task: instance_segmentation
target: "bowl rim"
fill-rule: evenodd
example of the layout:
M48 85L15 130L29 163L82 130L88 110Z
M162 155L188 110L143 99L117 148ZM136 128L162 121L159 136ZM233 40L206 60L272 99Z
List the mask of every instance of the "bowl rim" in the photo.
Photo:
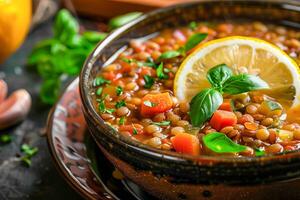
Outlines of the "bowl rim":
M133 140L118 133L118 132L108 125L105 122L96 111L89 97L90 94L88 84L88 80L92 69L101 52L112 42L118 39L122 34L151 17L157 16L166 12L174 12L177 8L184 9L196 5L215 2L226 2L239 3L246 2L243 0L206 0L202 1L183 3L158 9L142 15L134 20L128 23L108 34L106 38L97 45L85 61L79 77L79 83L80 95L85 113L91 120L105 130L100 133L107 135L107 133L111 133L110 135L115 142L126 147L134 151L137 151L147 156L151 156L153 157L167 159L174 162L184 163L189 162L196 164L198 163L211 165L213 163L224 163L228 164L237 163L243 164L256 163L268 163L274 161L289 161L292 159L300 159L300 150L285 152L273 155L268 155L257 157L246 157L218 156L199 155L195 156L157 149ZM300 12L300 2L292 0L278 1L280 0L253 0L249 3L288 5L296 7L298 12ZM281 6L283 7L281 9L287 9L289 8ZM95 133L91 132L92 136Z

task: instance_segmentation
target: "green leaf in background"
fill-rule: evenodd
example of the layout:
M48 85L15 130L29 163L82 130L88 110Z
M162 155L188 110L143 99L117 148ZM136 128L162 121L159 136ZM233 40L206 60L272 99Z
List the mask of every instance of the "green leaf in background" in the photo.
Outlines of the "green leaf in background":
M120 27L129 22L137 18L143 14L140 12L131 12L129 13L115 17L110 20L108 24L110 30L112 30L116 28Z
M220 88L221 88L225 81L231 77L232 76L232 72L230 68L226 65L224 64L220 64L210 69L207 73L207 78L210 83L213 87Z
M74 18L68 10L63 9L61 10L60 10L56 17L53 29L54 35L54 37L61 41L64 44L69 45L67 44L71 44L74 42L74 38L79 32L79 25L75 18Z
M208 120L219 107L222 104L223 100L222 94L216 90L212 88L207 88L198 93L196 96L194 96L190 103L190 116L192 125L196 127L201 127L206 120Z
M40 96L43 103L52 105L57 100L61 85L61 77L75 76L79 74L86 58L94 48L97 43L106 37L106 33L101 33L93 31L84 32L81 36L79 33L79 24L67 10L64 9L59 11L55 19L53 28L54 36L53 38L43 40L36 44L32 52L28 58L28 63L29 67L37 72L44 80L40 90Z
M205 134L207 135L203 136L203 142L206 147L213 151L217 153L234 153L241 152L246 150L246 146L240 145L234 142L228 137L225 134L217 132L212 132L214 133Z
M11 142L12 140L11 135L7 134L1 134L0 137L0 143L2 143L6 144Z
M184 46L184 51L187 52L196 46L205 39L208 35L207 33L197 33L193 35L188 39L188 40Z
M231 94L231 95L238 94L251 91L254 90L267 89L269 88L268 84L259 77L254 75L244 74L238 74L240 75L233 76L226 80L223 85L222 89L224 93Z
M55 78L57 79L46 79L42 85L40 92L40 96L43 102L51 105L55 103L59 95L60 89L60 85L61 83L59 78Z

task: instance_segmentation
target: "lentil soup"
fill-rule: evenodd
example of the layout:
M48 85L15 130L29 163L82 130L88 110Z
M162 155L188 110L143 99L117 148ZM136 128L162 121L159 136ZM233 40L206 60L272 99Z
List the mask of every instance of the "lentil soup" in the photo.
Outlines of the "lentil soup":
M209 82L213 85L214 89L207 85L203 91L187 100L178 99L174 91L174 80L178 69L185 59L201 45L213 40L237 35L258 38L274 44L284 51L297 62L300 57L300 32L290 28L260 22L238 23L204 23L192 22L187 26L174 29L165 29L153 37L147 40L133 39L125 50L121 52L113 62L104 67L94 80L93 85L94 89L93 94L94 104L102 119L121 134L155 148L192 155L237 156L260 156L296 150L300 149L300 106L291 108L291 104L272 94L263 80L256 76L259 83L256 88L233 94L224 92L219 84L222 80L217 81L215 86L211 77L207 75ZM203 99L203 93L207 94L211 92L215 93L216 99L210 99L211 108L216 107L211 114L207 114L206 119L198 111ZM219 63L206 73L211 74L221 71L224 78L226 73L233 78L238 77L223 63ZM246 70L237 72L246 76L254 73Z

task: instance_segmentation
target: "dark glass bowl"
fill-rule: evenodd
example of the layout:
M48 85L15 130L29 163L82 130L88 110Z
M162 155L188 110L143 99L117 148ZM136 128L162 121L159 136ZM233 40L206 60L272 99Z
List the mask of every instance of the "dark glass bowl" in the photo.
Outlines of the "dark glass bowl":
M86 61L80 76L80 90L84 113L90 132L100 148L111 162L128 178L138 184L151 194L163 199L193 199L206 198L217 199L224 198L228 199L239 198L247 199L260 198L271 198L290 197L299 199L300 195L297 191L300 187L300 152L296 151L277 155L251 158L243 157L239 158L225 157L201 156L196 157L155 149L120 135L109 126L105 124L94 108L91 95L92 87L92 82L102 66L110 62L109 58L118 50L127 45L131 39L143 37L169 27L175 27L187 24L192 21L210 21L214 20L227 21L245 20L250 21L262 21L300 28L300 2L296 1L259 0L245 1L238 0L232 1L217 1L211 0L192 3L182 4L157 10L144 15L111 33L104 41L99 44Z

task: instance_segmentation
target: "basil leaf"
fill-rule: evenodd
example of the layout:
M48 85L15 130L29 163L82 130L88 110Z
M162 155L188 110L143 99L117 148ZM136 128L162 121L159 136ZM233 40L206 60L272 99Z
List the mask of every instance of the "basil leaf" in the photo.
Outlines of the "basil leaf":
M156 70L157 76L159 79L168 79L168 75L166 74L164 74L164 69L163 71L164 67L163 69L163 63L160 63L160 64Z
M145 81L145 83L144 88L149 89L151 88L154 83L154 78L148 75L144 75L144 77L143 77Z
M217 153L234 153L241 152L246 150L246 146L240 145L234 142L228 137L225 134L217 132L213 132L203 136L203 142L206 147L213 151Z
M140 12L130 12L132 13L128 13L123 15L117 16L111 19L108 24L110 30L117 28L124 25L129 22L133 20L142 15L142 13Z
M193 98L190 103L190 114L191 122L193 126L198 127L202 126L205 121L208 120L219 107L222 104L223 100L221 93L216 90L211 88L208 88L203 90L195 96Z
M268 84L257 76L253 75L245 74L241 74L239 75L233 76L226 80L224 84L223 85L223 92L233 95L251 91L256 90L264 89L268 89L269 88Z
M206 38L208 34L206 33L197 33L193 35L188 39L188 40L184 46L185 53L186 52L187 52L193 48L201 42Z
M158 61L159 59L159 61L163 59L169 59L177 57L181 55L182 54L178 51L167 51L163 53L159 56Z
M232 75L232 70L225 64L220 64L210 69L207 74L207 78L210 83L213 87L220 88L220 90L225 81L231 77Z
M159 122L152 122L151 124L157 125L160 126L168 126L172 123L169 121L163 121Z
M56 101L59 95L61 83L59 79L59 78L55 79L48 79L44 81L41 87L40 92L40 97L43 102L49 104L54 104Z
M68 10L64 9L62 9L58 14L56 17L54 25L54 31L53 29L54 35L54 37L60 40L62 43L66 44L73 43L69 41L71 41L73 40L75 36L79 33L79 25L77 21L73 17Z

